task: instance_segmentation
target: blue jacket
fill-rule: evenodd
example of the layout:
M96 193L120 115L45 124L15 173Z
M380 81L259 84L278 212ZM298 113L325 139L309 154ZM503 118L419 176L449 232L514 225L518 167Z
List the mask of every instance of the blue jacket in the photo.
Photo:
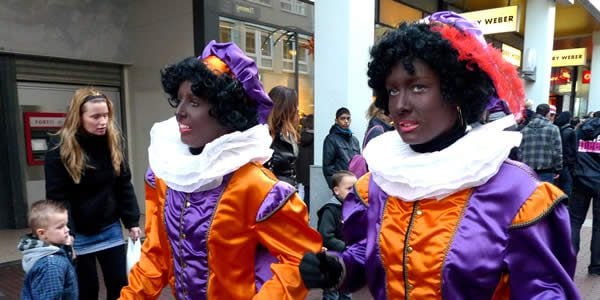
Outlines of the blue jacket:
M18 248L23 254L22 266L26 273L21 295L22 300L36 299L53 300L57 299L74 300L78 300L78 287L76 274L70 257L63 248L45 243L36 238L31 235L26 235L19 243Z

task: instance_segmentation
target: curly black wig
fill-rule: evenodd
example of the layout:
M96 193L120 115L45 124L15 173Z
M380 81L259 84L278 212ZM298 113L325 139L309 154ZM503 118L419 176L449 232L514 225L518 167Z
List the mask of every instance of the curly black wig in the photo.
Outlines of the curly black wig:
M489 76L476 65L468 62L458 60L459 55L457 50L437 32L431 30L430 25L424 24L412 24L402 23L397 29L387 32L377 44L373 46L370 53L371 57L368 67L369 86L373 89L376 95L375 105L389 114L388 104L389 99L384 80L391 74L392 69L400 62L408 73L413 75L415 71L413 61L418 58L425 62L440 78L441 93L444 101L459 106L465 119L468 123L477 121L485 109L490 97L495 96L496 92L492 81Z
M194 57L189 57L179 62L168 66L161 70L161 80L163 89L169 96L169 103L176 108L180 101L177 97L179 86L185 81L190 81L192 84L191 89L193 94L208 101L211 106L209 114L216 119L219 123L229 130L234 131L243 131L252 127L258 124L257 104L248 97L241 84L228 74L217 75L207 68L203 62Z

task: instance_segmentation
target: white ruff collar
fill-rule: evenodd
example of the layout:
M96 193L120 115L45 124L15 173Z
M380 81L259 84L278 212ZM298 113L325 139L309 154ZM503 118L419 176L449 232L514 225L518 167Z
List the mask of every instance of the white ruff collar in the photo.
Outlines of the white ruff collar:
M191 155L189 147L181 142L177 120L173 117L165 121L154 124L150 132L151 142L148 150L150 167L157 177L163 179L170 188L187 193L212 189L220 185L224 176L238 169L249 162L257 162L262 164L270 158L273 152L270 148L272 141L267 124L260 124L242 132L236 131L222 136L205 145L203 151L197 155Z
M512 148L520 145L522 137L520 132L502 130L515 124L513 114L471 130L464 136L448 147L438 152L426 153L417 153L404 143L396 131L387 132L373 139L364 150L363 156L366 160L374 181L389 195L394 196L404 201L410 202L430 198L441 199L463 189L478 186L484 183L497 173L501 165L507 158Z

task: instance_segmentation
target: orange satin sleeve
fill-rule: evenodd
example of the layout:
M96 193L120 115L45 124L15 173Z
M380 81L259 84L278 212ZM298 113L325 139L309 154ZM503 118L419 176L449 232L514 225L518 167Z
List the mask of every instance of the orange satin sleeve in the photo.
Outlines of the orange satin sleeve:
M305 252L317 252L321 250L322 244L320 234L309 226L307 209L303 201L295 193L280 210L272 216L265 220L256 224L256 232L260 243L268 249L271 254L278 258L279 262L271 265L273 277L264 284L259 292L253 299L305 299L308 291L304 285L299 272L299 264Z
M534 223L541 219L554 208L554 206L564 200L566 196L563 191L549 183L541 182L531 196L526 201L522 206L512 222L511 227L519 227L526 226L532 223Z
M147 183L145 184L146 202L146 219L145 230L146 238L142 247L140 261L132 267L128 278L129 284L121 290L120 299L157 299L168 282L174 292L174 279L172 257L170 253L170 248L166 232L164 227L163 212L166 193L166 185L162 180L156 179L156 188Z
M371 173L369 172L360 177L356 182L354 186L354 192L363 203L367 206L368 206L368 186L370 181L371 175Z

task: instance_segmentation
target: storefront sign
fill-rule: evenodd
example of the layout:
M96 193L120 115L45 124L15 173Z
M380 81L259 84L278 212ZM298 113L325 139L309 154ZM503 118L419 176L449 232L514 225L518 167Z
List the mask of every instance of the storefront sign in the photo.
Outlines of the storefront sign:
M504 7L463 13L460 15L467 19L477 23L480 27L484 35L485 34L489 34L505 32L514 32L518 30L519 21L518 14L518 6L510 6Z
M506 44L502 44L502 46L501 50L503 58L508 62L518 67L521 65L521 50L518 49L513 47Z
M554 50L552 53L552 67L568 66L572 66L585 65L586 61L586 48L572 48L574 49Z
M582 84L589 84L591 80L591 71L589 70L584 70L582 73Z
M64 116L40 117L31 116L29 119L29 124L30 128L49 128L62 127L64 124L65 118Z

